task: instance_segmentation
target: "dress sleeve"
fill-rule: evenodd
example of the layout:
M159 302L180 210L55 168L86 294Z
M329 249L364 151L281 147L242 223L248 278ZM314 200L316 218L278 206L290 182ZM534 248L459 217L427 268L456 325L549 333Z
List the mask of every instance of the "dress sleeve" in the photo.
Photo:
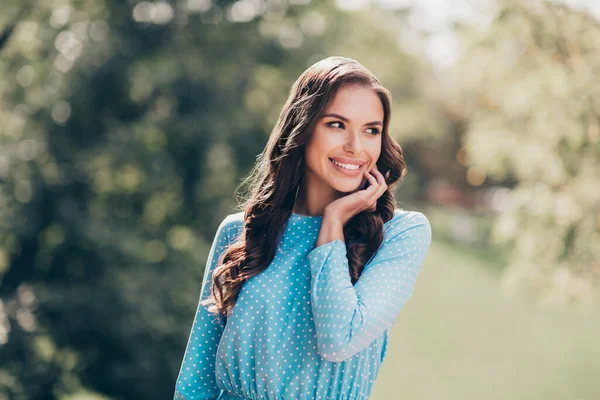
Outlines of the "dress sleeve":
M220 389L216 386L215 365L215 359L217 350L225 325L225 318L209 313L206 308L198 303L197 309L175 387L174 400L199 400L216 399L220 393ZM228 220L226 217L218 228L208 255L200 295L199 302L207 298L210 294L212 279L212 274L215 268L219 257L228 244Z
M367 347L386 330L392 326L403 306L412 295L416 278L431 243L431 228L428 219L420 212L413 211L408 215L399 219L397 223L391 222L381 247L365 267L357 282L352 286L345 243L338 239L321 245L312 250L308 255L311 272L311 303L317 338L318 354L327 361L338 362L346 360Z

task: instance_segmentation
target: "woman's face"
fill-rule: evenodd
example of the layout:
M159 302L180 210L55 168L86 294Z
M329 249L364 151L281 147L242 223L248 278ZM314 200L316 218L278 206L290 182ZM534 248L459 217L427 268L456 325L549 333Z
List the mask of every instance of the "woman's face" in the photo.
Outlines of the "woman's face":
M342 86L329 103L318 120L305 149L306 172L309 185L316 188L320 191L325 190L328 186L339 192L346 193L355 191L365 179L362 174L365 170L369 171L376 163L381 152L384 111L382 103L377 93L371 89L358 86ZM360 165L358 169L351 170L352 166L347 165L340 167L333 164L332 159L345 164Z

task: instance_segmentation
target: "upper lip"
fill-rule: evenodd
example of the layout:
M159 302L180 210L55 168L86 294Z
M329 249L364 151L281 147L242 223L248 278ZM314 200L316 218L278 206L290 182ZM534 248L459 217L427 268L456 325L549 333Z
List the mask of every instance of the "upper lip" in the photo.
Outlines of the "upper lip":
M361 166L367 162L368 161L356 160L346 158L338 157L329 157L332 159L336 161L344 164L348 164Z

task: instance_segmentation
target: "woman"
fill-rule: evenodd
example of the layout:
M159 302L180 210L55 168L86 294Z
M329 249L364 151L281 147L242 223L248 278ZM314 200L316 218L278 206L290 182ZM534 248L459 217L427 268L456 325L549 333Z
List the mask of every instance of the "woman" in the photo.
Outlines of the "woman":
M402 149L388 134L392 96L369 71L355 60L343 57L329 57L309 67L295 82L265 149L251 174L249 195L240 212L228 215L219 226L208 257L199 304L176 385L175 399L269 399L367 399L387 351L388 332L406 301L411 297L416 277L430 245L431 229L427 218L420 212L397 209L391 190L400 183L406 172Z

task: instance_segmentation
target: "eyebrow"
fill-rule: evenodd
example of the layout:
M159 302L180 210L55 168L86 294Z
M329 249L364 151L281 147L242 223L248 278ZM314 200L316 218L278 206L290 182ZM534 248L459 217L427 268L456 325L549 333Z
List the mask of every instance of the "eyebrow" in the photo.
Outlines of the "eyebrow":
M330 117L332 117L340 119L345 122L350 122L349 119L341 115L334 113L328 113L323 115L322 114L321 118ZM383 123L380 121L374 121L372 122L366 123L365 126L379 125L383 126Z

